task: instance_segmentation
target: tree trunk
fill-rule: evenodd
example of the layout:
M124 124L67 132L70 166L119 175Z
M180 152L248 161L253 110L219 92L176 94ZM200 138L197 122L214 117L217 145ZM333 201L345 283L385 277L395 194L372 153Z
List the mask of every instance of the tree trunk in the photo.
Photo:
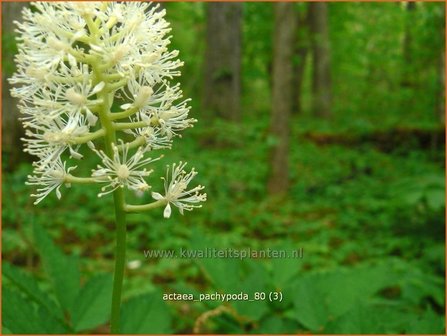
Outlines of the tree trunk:
M2 49L2 61L3 65L2 82L2 133L2 155L3 167L8 170L12 170L23 158L22 144L20 139L23 134L23 130L18 119L19 113L17 106L17 100L12 98L10 94L11 86L6 79L11 76L14 62L13 61L14 55L9 48L5 47L5 42ZM10 2L6 3L2 2L2 27L3 41L7 40L9 45L14 37L15 24L13 26L13 20L20 20L22 8L28 3L24 2Z
M445 94L446 90L445 85L445 43L442 43L444 47L440 49L439 54L439 66L438 64L439 72L439 88L437 108L438 119L441 123L445 123ZM445 41L445 11L442 16L442 20L443 24L441 25L442 29L441 33L443 38L442 40Z
M235 121L240 119L241 75L241 51L242 35L241 31L242 15L242 3L216 3L212 2L207 4L207 17L205 67L205 75L203 104L204 110L225 119Z
M293 73L293 58L296 29L296 17L295 4L290 3L279 2L275 4L275 26L274 41L272 102L271 133L277 141L271 152L271 172L268 184L268 190L270 194L284 194L287 190L289 182L288 175L289 124L289 119L293 104L293 92L292 87Z
M414 20L415 18L414 13L416 9L416 2L407 2L405 8L406 12L405 23L405 28L403 40L403 62L404 60L403 68L403 72L401 80L401 86L404 87L410 88L414 86L414 81L415 77L414 73L413 50L413 35L412 28L414 24Z
M330 47L328 25L328 4L324 2L313 2L309 4L309 22L311 33L313 61L312 91L313 89L312 107L314 114L321 117L330 117L331 113L331 85L330 62Z
M296 15L297 23L297 28L296 41L294 42L295 46L295 59L293 69L293 92L295 96L292 109L295 114L299 114L302 113L302 103L301 99L302 95L302 86L306 61L309 50L308 31L308 11Z

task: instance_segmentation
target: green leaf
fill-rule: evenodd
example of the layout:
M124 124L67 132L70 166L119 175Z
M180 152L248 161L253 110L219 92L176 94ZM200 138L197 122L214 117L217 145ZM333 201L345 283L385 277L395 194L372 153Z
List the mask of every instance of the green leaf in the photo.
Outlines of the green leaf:
M13 334L8 328L4 327L2 327L2 335L8 335Z
M203 259L196 261L201 265L204 272L211 281L216 289L224 291L226 293L232 293L239 282L240 278L240 260L234 259L213 259ZM227 276L230 274L232 275L231 277Z
M278 315L271 315L261 320L259 327L256 331L264 334L279 334L296 333L298 330L298 326L296 322L283 317Z
M402 298L412 303L417 304L423 299L430 296L439 306L444 306L445 291L444 290L444 279L441 277L436 277L417 268L411 268L405 273L405 277L403 277L401 286L402 292Z
M254 301L238 300L231 302L240 315L247 317L251 320L259 320L263 315L269 311L267 303L268 301L268 294L266 282L268 275L266 269L258 262L254 262L247 259L246 264L248 268L246 277L241 281L239 283L237 287L234 287L233 292L238 293L240 292L249 294L250 299L254 299L254 292L260 292L265 293L266 297L265 300Z
M445 320L443 317L436 314L430 309L427 309L424 313L420 318L415 318L411 319L409 329L405 331L410 334L445 334Z
M297 274L301 267L302 260L295 258L273 258L271 262L272 262L272 277L273 283L276 289L283 289L289 284L291 279ZM288 241L274 248L278 250L284 250L291 255L294 250L293 246L291 242Z
M45 328L42 324L40 319L33 305L27 301L18 293L7 288L2 288L2 322L3 326L13 333L18 334L35 334L40 333L45 334L46 332Z
M328 315L328 311L325 299L325 293L321 291L322 286L316 283L321 281L319 278L312 276L308 276L299 280L295 288L295 296L294 303L296 318L303 326L313 331L321 331L326 323Z
M39 319L41 324L46 331L45 333L48 334L64 334L73 333L73 329L72 331L65 323L60 320L55 318L52 314L49 314L47 310L43 307L39 307L38 312Z
M427 203L430 209L436 210L441 209L445 206L445 192L442 190L431 190L427 191L426 196Z
M79 292L80 286L80 281L79 264L77 258L66 256L55 246L48 235L40 225L34 223L34 237L36 246L46 271L49 275L51 281L56 295L59 302L64 309L71 311L75 300Z
M148 294L132 298L123 304L121 312L121 333L128 334L168 334L172 332L171 327L171 318L170 313L166 304L162 299L162 295L157 292Z
M60 308L56 305L54 301L50 299L48 295L42 291L40 289L35 279L23 272L19 269L8 263L4 263L2 269L3 275L12 283L32 300L42 307L46 309L47 313L59 319L63 319L63 313Z
M297 280L295 291L294 303L296 315L296 319L306 327L313 331L321 331L329 320L338 318L354 307L364 303L374 295L378 290L394 284L397 280L391 263L383 263L377 265L366 267L358 267L351 269L338 269L332 272L317 273L308 275Z
M327 277L324 285L328 290L328 295L327 300L329 312L333 318L340 316L357 304L357 303L367 299L381 289L391 285L398 279L393 276L394 273L389 264L384 263L374 266L357 268L349 270L336 272Z
M385 332L383 327L384 323L378 316L378 312L375 308L360 305L354 308L353 308L347 313L338 318L334 321L330 322L325 330L325 333L342 334L361 334L376 333L380 334Z
M104 323L108 320L111 308L112 287L113 287L112 277L106 273L105 275L99 275L91 279L81 290L75 302L72 315L72 320L75 331L90 329Z
M240 283L240 273L242 264L240 259L218 258L208 258L197 256L195 260L200 266L201 269L213 284L214 288L225 292L226 293L233 293L235 289ZM202 232L198 230L194 230L191 239L191 250L204 253L221 247L217 239L210 238ZM227 276L231 273L231 277Z

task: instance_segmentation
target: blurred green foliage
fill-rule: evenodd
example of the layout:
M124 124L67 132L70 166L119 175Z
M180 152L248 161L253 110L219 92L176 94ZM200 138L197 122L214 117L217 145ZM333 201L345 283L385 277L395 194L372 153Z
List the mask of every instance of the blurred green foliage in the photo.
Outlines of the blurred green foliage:
M414 63L407 65L402 58L402 40L409 15L399 3L378 4L368 3L330 4L330 18L334 92L334 118L327 122L309 115L310 73L307 69L303 95L304 114L293 116L291 126L290 171L292 186L287 197L279 199L267 196L268 152L274 141L268 133L270 103L269 64L272 53L272 4L246 3L244 7L243 104L244 119L239 125L205 118L184 134L155 166L154 176L162 176L166 163L183 160L193 163L199 172L196 182L206 186L208 200L203 207L183 217L177 212L168 220L163 219L161 210L128 216L128 261L141 261L140 267L128 267L124 286L123 333L191 333L199 316L223 305L217 302L162 301L162 293L248 293L281 291L283 302L230 302L228 311L206 320L200 331L214 333L445 333L445 283L445 196L444 147L436 143L436 137L424 145L414 146L399 135L389 151L382 149L380 137L371 142L318 144L308 137L309 133L341 137L364 135L375 137L376 131L395 133L397 127L434 130L440 128L435 111L437 89L437 58L444 37L439 34L439 21L442 17L443 4L419 3L411 18ZM61 202L52 194L37 206L32 205L31 188L24 184L32 166L25 162L16 170L3 176L3 324L3 333L28 333L105 332L109 303L110 277L113 269L114 223L111 197L98 199L95 186L64 188ZM194 97L192 114L200 118L200 99L204 43L205 3L166 3L167 15L173 26L173 47L178 48L185 65L182 78L185 95ZM304 249L303 259L145 259L143 251L147 249L197 249L206 247L244 249ZM404 89L400 85L403 70L414 73L418 84ZM144 203L151 197L132 195L132 202ZM96 165L95 158L86 157L84 167ZM161 188L161 181L153 180L153 191ZM14 52L14 44L4 42L3 47ZM303 11L303 4L297 4L297 11ZM29 316L25 325L21 316Z

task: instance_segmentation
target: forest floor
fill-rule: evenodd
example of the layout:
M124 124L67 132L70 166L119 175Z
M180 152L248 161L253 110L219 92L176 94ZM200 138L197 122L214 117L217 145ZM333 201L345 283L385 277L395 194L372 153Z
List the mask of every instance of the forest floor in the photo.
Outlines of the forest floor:
M208 200L204 207L184 216L175 213L171 219L164 220L160 211L128 216L128 260L139 266L126 270L125 298L152 291L190 293L278 290L287 296L283 303L249 305L243 302L231 304L236 313L219 315L202 328L211 332L356 332L427 332L428 325L434 333L443 328L444 302L445 243L444 202L444 132L440 129L399 128L354 134L350 132L331 132L324 129L310 131L301 125L293 129L290 159L291 188L286 198L266 196L269 149L276 140L269 137L267 123L259 121L239 126L222 122L189 131L155 168L161 176L166 163L185 159L200 172L196 182L206 186ZM15 172L5 174L3 180L3 225L3 260L42 276L38 255L33 249L31 223L42 225L64 252L80 256L83 279L99 272L111 272L113 268L114 225L111 199L97 199L95 188L67 188L61 201L52 196L38 206L33 206L25 181L31 165L23 164ZM175 250L184 249L203 249L207 247L243 249L303 249L305 255L299 260L258 260L157 258L145 259L143 251L147 249ZM173 323L164 331L190 333L200 315L219 306L217 302L169 302L167 312ZM143 202L151 197L133 197L135 202ZM154 181L153 191L160 187L160 181ZM374 316L366 323L362 314ZM379 326L373 326L376 319L383 321ZM361 312L352 313L359 303ZM317 304L319 299L327 303L321 307ZM355 321L348 324L347 313Z

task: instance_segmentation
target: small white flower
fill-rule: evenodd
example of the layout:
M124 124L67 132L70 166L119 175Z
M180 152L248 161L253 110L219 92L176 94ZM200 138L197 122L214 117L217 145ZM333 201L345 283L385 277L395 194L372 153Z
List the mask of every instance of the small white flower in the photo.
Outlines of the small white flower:
M183 93L180 89L179 83L171 87L167 82L161 82L155 92L151 87L145 85L144 77L140 77L131 79L123 91L124 95L134 103L125 104L120 107L123 109L138 108L137 116L130 120L134 121L147 120L152 127L160 130L159 134L166 137L169 140L183 130L192 126L198 120L191 118L187 118L191 107L187 105L190 99L183 100L179 103L175 102L183 97Z
M172 140L165 135L161 135L161 131L159 128L155 128L151 126L146 127L133 129L128 131L129 134L133 134L136 137L144 137L146 147L145 148L146 151L161 149L170 149L172 145ZM134 120L139 122L139 118Z
M99 197L112 192L119 187L126 187L129 189L137 191L146 191L151 187L144 181L144 177L151 175L152 171L142 167L150 163L158 160L160 158L144 158L144 149L140 146L135 154L129 158L128 157L129 146L123 144L123 150L121 155L117 146L113 144L113 158L109 158L103 151L99 151L91 147L97 154L101 158L103 165L98 165L97 169L93 170L92 177L96 178L98 182L109 183L101 189L102 193L98 194Z
M135 67L146 69L146 77L152 85L160 81L165 77L171 78L181 74L175 69L184 64L178 60L171 60L178 56L178 51L167 52L167 47L170 42L170 37L165 37L170 30L169 25L163 18L165 11L157 11L158 6L149 7L148 3L134 2L126 2L125 4L117 3L109 3L105 17L102 21L104 26L108 28L102 31L104 37L95 44L90 44L92 54L100 56L104 60L108 70L117 72L124 77L131 75Z
M181 214L184 214L184 210L190 211L196 208L202 207L202 205L197 203L206 201L206 193L201 194L200 191L204 189L204 186L199 185L194 188L187 190L188 185L197 174L194 168L188 173L183 170L187 163L180 162L179 165L173 164L171 170L169 166L167 168L166 178L162 178L164 181L165 194L164 196L156 192L152 192L152 197L156 200L165 200L168 202L164 210L164 217L169 218L172 212L170 204L177 206Z
M92 75L86 64L81 67L82 68L61 66L58 70L57 76L64 79L64 83L60 83L56 84L50 81L51 75L40 84L28 83L17 77L13 77L16 83L26 84L19 88L12 88L12 95L21 99L20 109L25 116L22 120L26 121L25 126L32 124L37 124L66 115L70 117L80 114L84 115L87 121L89 126L94 126L98 118L91 109L102 102L98 99L88 99L104 89L105 82L101 82L96 85L93 85ZM36 83L40 83L37 79Z
M79 77L82 78L82 81L78 82L73 86L70 87L65 90L65 97L71 106L68 112L70 114L81 113L85 113L88 121L89 126L94 126L99 118L91 111L92 107L102 102L98 100L89 100L88 98L95 95L103 89L106 83L101 82L94 86L93 85L92 77L88 70L88 66L84 65L82 69L82 73L79 73Z
M66 170L66 162L62 162L61 158L59 157L52 162L44 166L35 165L34 174L33 176L29 175L27 184L41 186L37 190L38 194L33 194L30 196L38 198L33 204L37 204L40 202L50 193L54 190L56 190L56 195L59 200L61 196L60 188L62 184L64 184L66 176L70 173L70 171L77 167L71 167Z
M17 72L14 77L7 79L12 85L19 84L24 85L20 87L15 87L11 89L11 94L13 97L26 98L32 97L38 91L49 86L54 87L53 83L48 80L50 73L44 68L38 68L33 65L28 65L22 66L18 66Z
M191 99L186 99L186 100L176 105L168 105L156 110L154 114L151 119L152 125L157 126L162 130L162 134L165 134L168 138L172 138L174 136L179 136L179 132L187 128L192 127L197 120L193 118L188 118L188 115L190 108L187 104Z
M82 136L89 132L82 115L77 115L67 120L64 120L59 118L53 119L46 123L25 125L30 127L26 132L27 138L22 139L25 143L25 147L24 151L28 152L32 155L38 156L41 160L41 165L44 165L58 157L68 148L72 157L76 159L81 159L82 155L77 152L79 145L74 144L74 139L77 137ZM51 156L48 152L52 152Z

